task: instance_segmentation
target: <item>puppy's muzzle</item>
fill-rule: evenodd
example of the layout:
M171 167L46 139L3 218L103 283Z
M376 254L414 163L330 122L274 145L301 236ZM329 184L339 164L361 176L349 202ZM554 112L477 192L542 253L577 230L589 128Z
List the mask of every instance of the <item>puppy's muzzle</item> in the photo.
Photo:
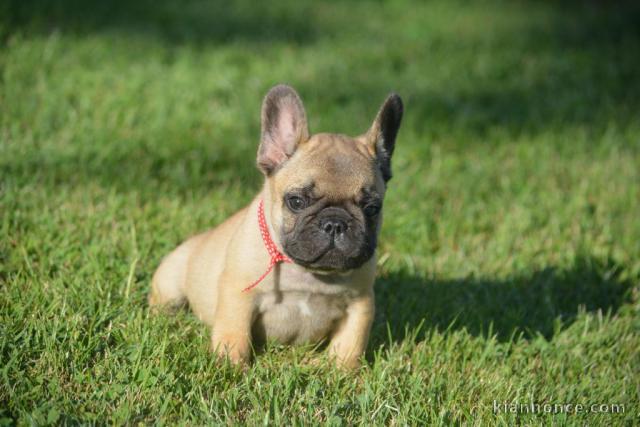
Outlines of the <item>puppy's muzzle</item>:
M327 235L334 239L337 237L341 237L347 231L348 225L346 222L341 219L337 218L327 218L320 221L320 229Z
M322 234L330 240L332 244L343 240L348 237L348 232L350 228L351 216L344 209L335 207L328 207L323 210L320 215L317 222Z

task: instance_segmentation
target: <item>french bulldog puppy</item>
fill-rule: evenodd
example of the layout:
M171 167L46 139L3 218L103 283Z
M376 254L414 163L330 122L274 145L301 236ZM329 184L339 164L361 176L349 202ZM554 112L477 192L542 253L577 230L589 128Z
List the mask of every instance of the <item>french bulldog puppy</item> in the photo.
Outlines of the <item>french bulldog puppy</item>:
M190 238L165 257L153 277L149 302L151 306L175 306L187 300L195 315L212 328L212 348L236 364L250 361L253 345L271 340L286 344L328 342L329 355L342 367L356 368L366 347L374 313L375 250L382 219L383 200L391 172L390 162L403 113L403 105L399 95L391 94L382 105L371 127L365 134L355 137L325 133L310 135L302 101L294 89L284 84L271 89L264 99L261 112L262 128L256 163L266 178L262 189L248 205L215 228Z

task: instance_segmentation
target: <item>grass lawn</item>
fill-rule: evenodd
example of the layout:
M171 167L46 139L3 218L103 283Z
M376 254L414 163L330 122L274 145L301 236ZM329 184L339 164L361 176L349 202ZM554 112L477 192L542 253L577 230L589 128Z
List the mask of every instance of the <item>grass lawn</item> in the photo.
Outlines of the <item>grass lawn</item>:
M630 425L640 423L640 8L637 3L500 1L371 2L367 1L281 2L271 7L262 2L79 0L7 0L0 7L0 425L64 423L305 424L562 424ZM367 129L386 94L394 89L405 99L405 117L396 148L379 253L376 319L363 370L351 374L334 370L330 363L310 364L310 349L270 346L245 373L217 363L208 351L209 333L187 310L172 316L152 316L146 304L150 278L160 259L187 236L218 223L249 201L262 182L254 161L258 141L260 98L278 81L295 85L305 102L312 132L331 131L355 135ZM510 413L504 404L585 404L583 413Z

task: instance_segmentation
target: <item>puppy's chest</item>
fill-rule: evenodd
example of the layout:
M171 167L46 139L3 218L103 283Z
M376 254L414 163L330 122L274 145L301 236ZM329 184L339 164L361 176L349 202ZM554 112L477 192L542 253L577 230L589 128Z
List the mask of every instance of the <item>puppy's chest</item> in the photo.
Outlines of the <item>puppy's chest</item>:
M256 299L255 312L256 316L253 327L254 339L258 342L272 340L285 344L292 344L315 343L321 341L329 336L345 316L348 305L353 296L353 291L347 286L338 283L330 284L293 276L289 277L284 276L279 283L270 283Z

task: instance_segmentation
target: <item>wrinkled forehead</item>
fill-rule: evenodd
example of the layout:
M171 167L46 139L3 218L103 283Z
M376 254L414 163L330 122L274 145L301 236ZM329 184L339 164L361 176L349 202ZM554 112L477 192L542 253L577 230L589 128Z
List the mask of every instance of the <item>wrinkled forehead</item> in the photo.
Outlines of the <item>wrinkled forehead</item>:
M278 191L282 193L298 188L312 188L312 194L337 201L359 197L363 190L379 189L380 185L384 186L376 165L374 157L366 144L358 140L341 135L327 134L317 134L300 146L297 151L278 174L277 181Z

